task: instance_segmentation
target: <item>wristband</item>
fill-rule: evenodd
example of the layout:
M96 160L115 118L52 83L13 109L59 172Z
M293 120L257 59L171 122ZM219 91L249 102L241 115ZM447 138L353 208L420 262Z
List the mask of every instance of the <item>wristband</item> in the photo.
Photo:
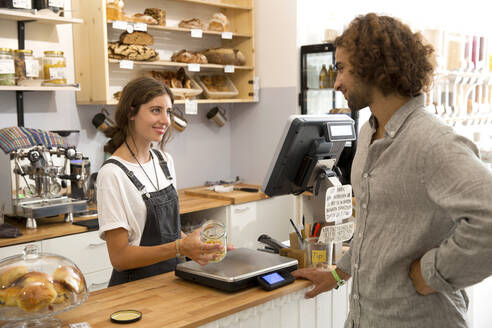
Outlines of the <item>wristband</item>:
M180 249L180 239L178 239L175 241L176 251L176 257L180 257L181 256Z
M340 288L339 287L344 285L345 284L345 280L341 279L336 271L337 270L332 270L331 273L335 280L336 280L337 286L334 288L336 289Z

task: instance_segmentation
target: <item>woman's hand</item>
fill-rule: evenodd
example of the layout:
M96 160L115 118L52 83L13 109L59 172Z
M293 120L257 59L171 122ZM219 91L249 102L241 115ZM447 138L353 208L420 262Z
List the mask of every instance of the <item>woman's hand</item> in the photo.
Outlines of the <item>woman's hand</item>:
M200 228L198 228L181 240L180 246L180 250L181 254L193 260L201 265L206 265L210 261L215 259L219 257L220 253L223 249L222 245L217 243L215 244L208 244L201 242L200 237Z

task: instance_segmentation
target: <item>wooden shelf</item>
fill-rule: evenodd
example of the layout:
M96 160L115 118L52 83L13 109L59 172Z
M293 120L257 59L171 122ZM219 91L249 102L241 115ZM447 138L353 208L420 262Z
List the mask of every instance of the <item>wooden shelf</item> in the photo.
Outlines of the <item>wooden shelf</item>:
M134 65L150 66L163 67L188 67L188 63L175 62L167 61L133 61ZM225 65L212 64L200 64L200 68L211 69L224 70ZM255 68L251 66L234 66L235 70L252 70ZM110 64L119 64L121 60L115 59L108 59Z
M69 86L0 86L0 91L80 91L80 87L74 86L75 85L71 85Z
M0 19L3 19L17 21L35 21L40 23L53 24L82 24L84 20L75 18L69 18L54 16L49 16L34 14L28 11L18 10L0 9Z
M233 99L196 99L197 103L200 104L211 104L232 103L251 103L255 101L251 98L252 99L235 98L231 98ZM116 99L112 99L108 101L102 101L94 102L96 101L86 102L79 102L80 105L117 105L118 101ZM183 104L185 103L185 99L176 99L174 104Z
M147 29L150 30L157 30L186 33L190 33L191 35L191 29L178 27L174 26L167 26L151 25L147 25ZM251 34L233 33L232 32L232 37L241 38L252 38ZM204 30L202 31L203 35L214 35L221 36L222 32ZM110 20L106 23L111 24L114 22ZM127 23L131 23L133 22L129 22Z
M252 8L248 6L245 6L233 4L222 3L216 0L217 1L205 0L176 0L174 1L193 3L204 5L217 7L224 8L235 9L248 10L252 10Z

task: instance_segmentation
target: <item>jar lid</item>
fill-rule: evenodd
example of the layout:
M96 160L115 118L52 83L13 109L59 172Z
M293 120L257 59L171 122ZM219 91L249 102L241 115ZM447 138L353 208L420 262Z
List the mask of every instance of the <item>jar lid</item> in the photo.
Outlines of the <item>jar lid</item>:
M13 51L17 53L25 53L32 54L33 52L32 50L22 49L14 49Z
M44 51L44 54L47 55L62 55L65 53L62 51Z
M0 48L0 52L11 52L12 50L13 49L7 48Z

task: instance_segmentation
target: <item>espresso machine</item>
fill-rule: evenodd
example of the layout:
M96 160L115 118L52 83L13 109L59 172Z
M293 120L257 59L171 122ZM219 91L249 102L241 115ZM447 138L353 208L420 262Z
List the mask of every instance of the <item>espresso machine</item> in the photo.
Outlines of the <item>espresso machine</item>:
M0 188L0 208L5 215L27 218L26 228L37 228L36 220L48 217L65 214L65 222L73 222L73 213L85 211L87 207L87 198L77 198L72 195L72 191L80 190L89 176L89 170L84 167L89 163L75 147L64 147L40 144L32 147L14 149L8 153L0 151L0 174L8 177L1 180L7 183ZM72 161L76 161L79 167L72 172Z

